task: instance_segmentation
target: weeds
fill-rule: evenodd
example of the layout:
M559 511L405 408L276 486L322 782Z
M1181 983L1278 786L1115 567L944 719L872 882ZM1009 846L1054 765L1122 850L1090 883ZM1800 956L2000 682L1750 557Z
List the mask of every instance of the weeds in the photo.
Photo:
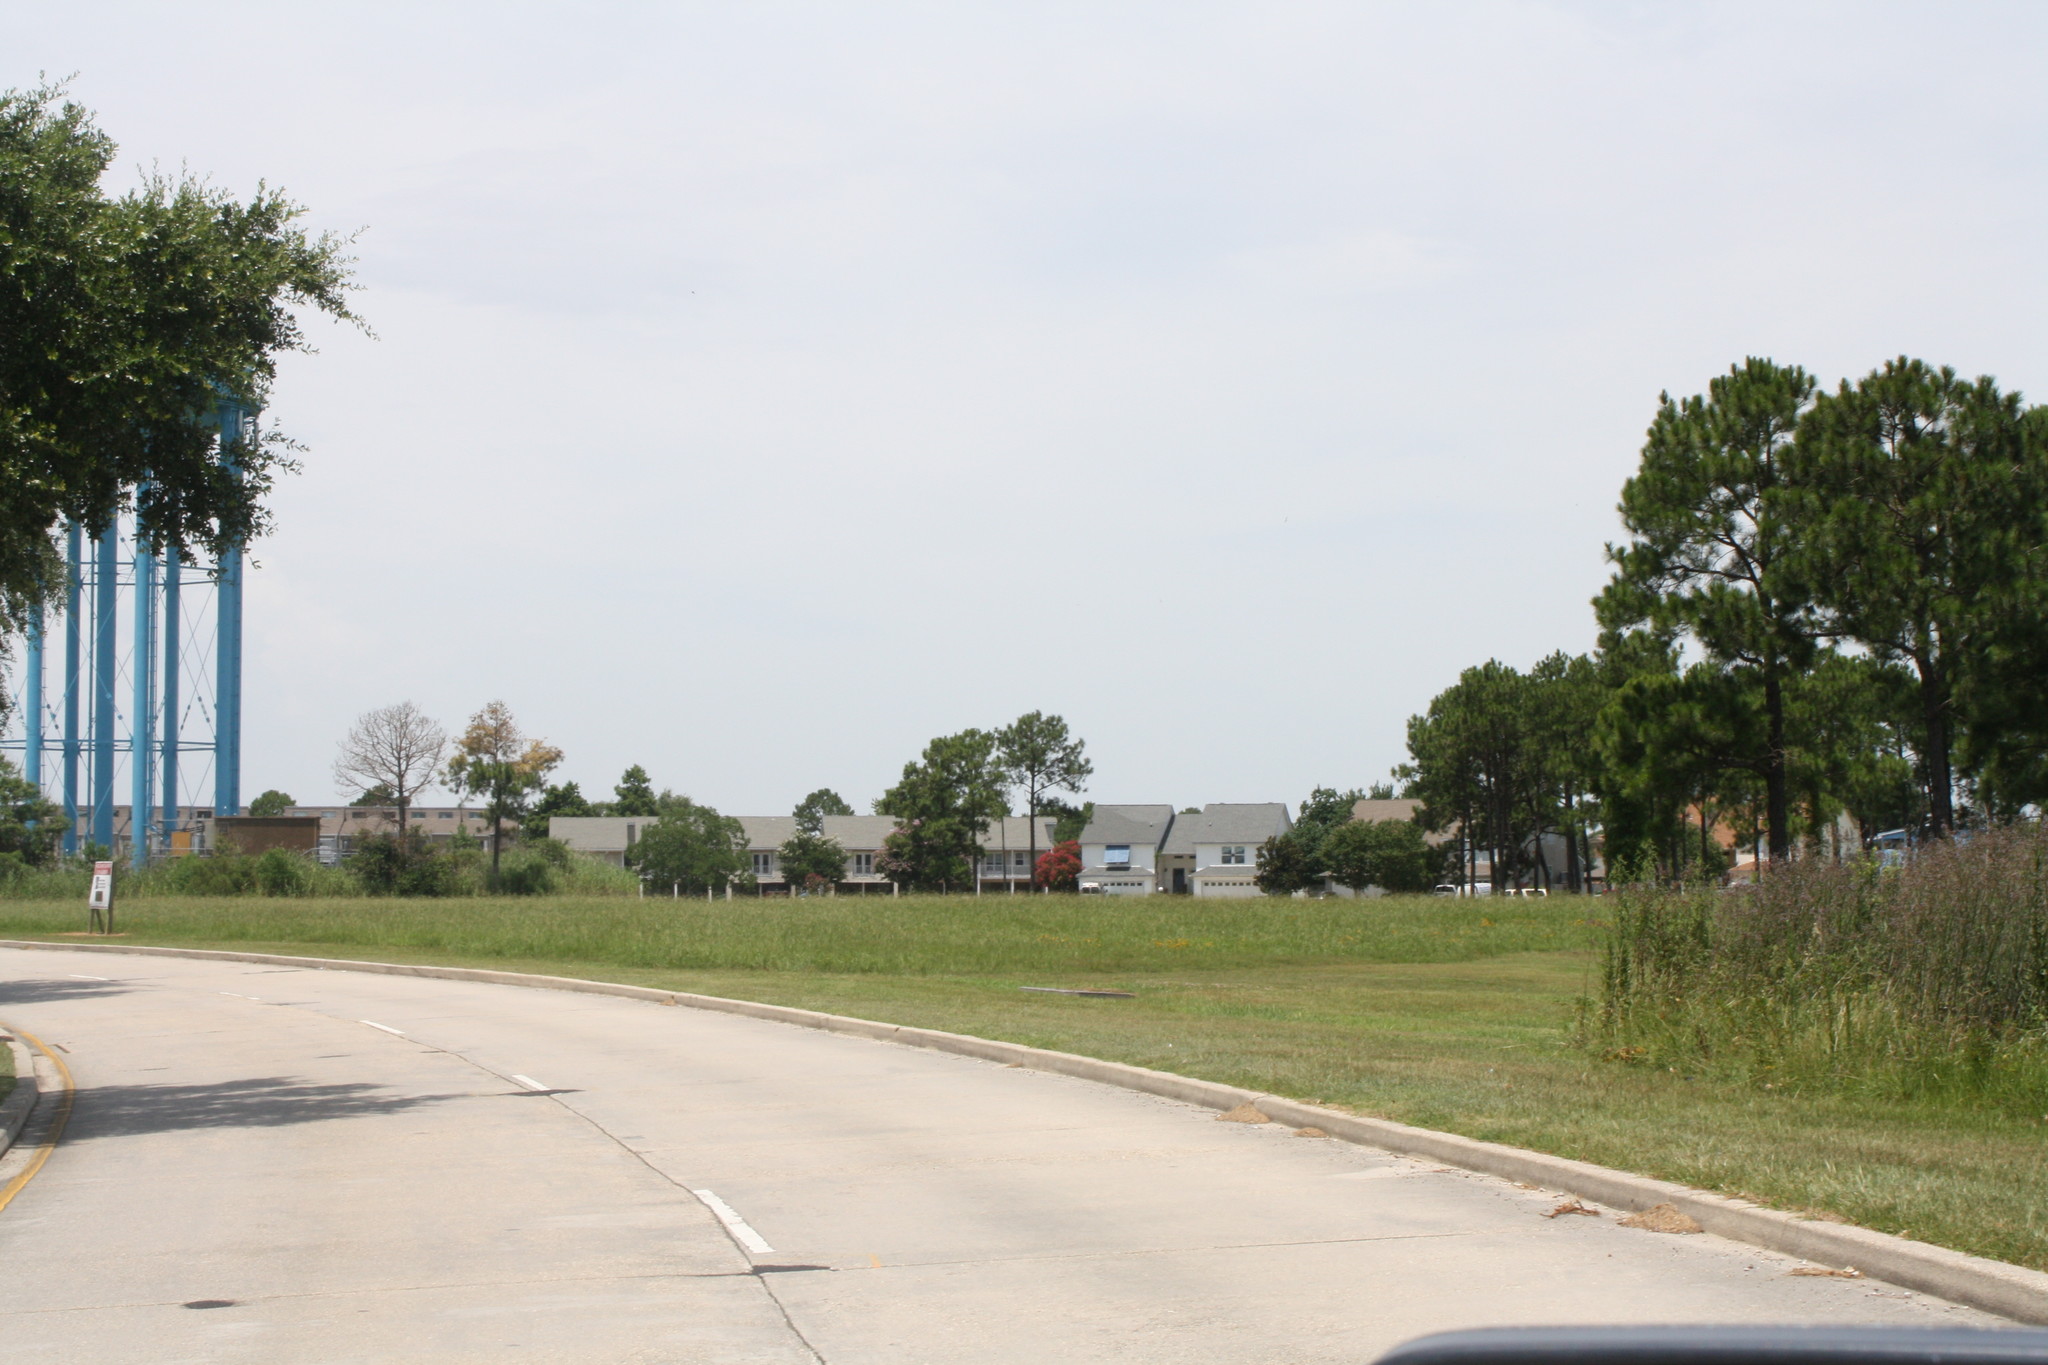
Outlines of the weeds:
M175 858L139 871L120 861L115 864L116 893L123 901L246 896L304 899L380 897L483 897L491 894L489 858L478 849L403 849L395 838L364 840L355 857L340 866L324 865L303 854L277 848L253 855L221 850L211 856ZM554 841L538 840L516 847L503 856L497 893L515 896L635 897L640 883L631 871L572 852ZM0 860L0 901L84 903L90 880L90 862L82 858L45 867Z
M1604 1056L1641 1065L1710 1070L1771 1088L1891 1097L1942 1097L2038 1114L2048 1097L2048 833L2017 828L1928 847L1907 867L1884 871L1873 861L1798 863L1776 871L1754 887L1718 892L1634 889L1618 894L1604 948L1599 999L1581 1003L1579 1042Z

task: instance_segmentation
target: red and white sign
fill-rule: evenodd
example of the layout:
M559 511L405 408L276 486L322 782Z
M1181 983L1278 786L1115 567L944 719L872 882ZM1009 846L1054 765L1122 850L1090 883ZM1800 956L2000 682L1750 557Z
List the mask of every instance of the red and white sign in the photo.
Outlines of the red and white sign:
M94 862L88 905L90 910L110 910L113 897L113 863L109 861Z

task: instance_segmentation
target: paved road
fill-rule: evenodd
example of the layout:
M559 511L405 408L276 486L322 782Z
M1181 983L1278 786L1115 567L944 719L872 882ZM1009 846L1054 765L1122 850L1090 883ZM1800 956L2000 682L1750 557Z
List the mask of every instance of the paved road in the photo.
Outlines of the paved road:
M1874 1283L1787 1276L1791 1262L1723 1240L1623 1230L1610 1218L1542 1218L1555 1196L1180 1105L1048 1074L685 1008L515 987L151 957L0 949L0 1020L63 1046L81 1089L69 1135L52 1160L0 1217L0 1337L8 1363L251 1361L1186 1362L1360 1361L1425 1330L1502 1323L1713 1321L1988 1322L1983 1315Z

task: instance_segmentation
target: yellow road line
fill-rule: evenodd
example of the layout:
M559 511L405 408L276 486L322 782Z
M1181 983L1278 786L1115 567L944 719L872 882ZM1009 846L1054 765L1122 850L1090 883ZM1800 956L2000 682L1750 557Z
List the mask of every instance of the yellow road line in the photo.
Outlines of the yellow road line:
M41 1169L61 1138L71 1112L75 1095L75 1086L71 1073L59 1054L34 1035L15 1027L14 1035L26 1040L52 1062L62 1079L64 1086L58 1106L44 1139L24 1170L0 1190L0 1211L4 1211L15 1197Z

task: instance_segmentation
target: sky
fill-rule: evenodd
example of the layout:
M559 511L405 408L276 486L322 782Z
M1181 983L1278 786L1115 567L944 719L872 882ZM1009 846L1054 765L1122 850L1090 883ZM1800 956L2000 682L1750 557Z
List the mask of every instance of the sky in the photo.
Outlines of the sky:
M1096 765L1086 796L1104 802L1284 801L1382 779L1405 755L1405 721L1472 664L1589 650L1617 501L1661 392L1689 395L1750 354L1805 365L1830 386L1903 353L2048 393L2046 8L2025 5L1080 3L646 4L4 4L0 87L62 77L122 148L109 188L179 167L244 196L266 181L304 204L307 227L353 235L363 332L319 320L282 368L267 418L306 446L303 472L282 482L248 587L243 789L331 801L335 745L360 712L409 698L453 730L492 698L567 755L557 775L603 796L627 765L730 813L778 813L822 785L865 809L932 737L1040 710L1065 716Z

